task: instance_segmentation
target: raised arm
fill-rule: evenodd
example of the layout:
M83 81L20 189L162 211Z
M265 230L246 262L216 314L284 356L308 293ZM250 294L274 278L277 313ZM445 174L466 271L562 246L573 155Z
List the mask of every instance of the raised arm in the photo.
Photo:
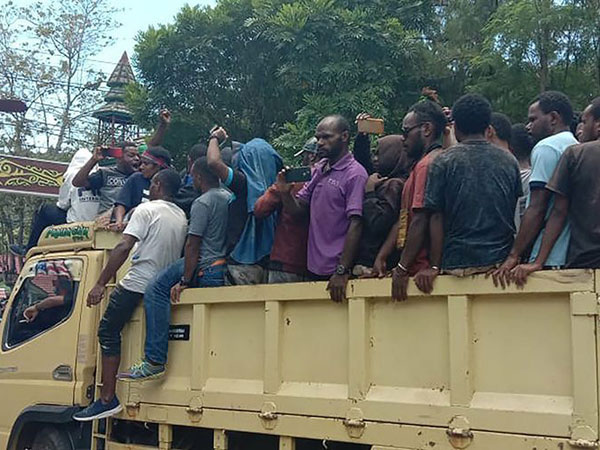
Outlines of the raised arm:
M226 165L222 159L219 144L220 142L224 142L227 138L227 133L225 129L221 127L219 127L211 133L208 146L207 155L207 163L210 170L223 182L224 182L228 179L230 167Z
M257 219L262 219L268 217L281 207L282 203L280 194L276 186L270 186L264 194L256 200L253 213Z
M370 140L369 136L365 133L358 133L355 138L353 150L353 154L357 162L359 162L365 169L369 175L373 174L375 172L372 160L372 156L370 146Z
M91 184L89 178L90 173L99 162L104 159L101 148L97 146L94 150L91 158L86 162L72 179L72 186L77 187L90 188Z
M293 216L298 217L303 217L309 215L309 203L302 199L298 198L292 194L292 183L287 183L285 180L285 170L283 170L278 173L276 183L278 189L281 195L281 199L284 209Z
M164 138L169 127L171 122L171 112L167 109L162 109L159 114L159 124L154 134L148 143L149 147L158 146L162 145Z

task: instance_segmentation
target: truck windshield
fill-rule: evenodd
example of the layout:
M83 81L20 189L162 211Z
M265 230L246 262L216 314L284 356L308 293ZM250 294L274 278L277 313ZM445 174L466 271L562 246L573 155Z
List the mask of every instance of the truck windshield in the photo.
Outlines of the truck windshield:
M56 259L38 261L24 269L21 282L6 318L8 322L6 326L3 341L4 349L12 348L41 334L57 326L66 320L71 314L77 293L82 267L82 261L78 259Z

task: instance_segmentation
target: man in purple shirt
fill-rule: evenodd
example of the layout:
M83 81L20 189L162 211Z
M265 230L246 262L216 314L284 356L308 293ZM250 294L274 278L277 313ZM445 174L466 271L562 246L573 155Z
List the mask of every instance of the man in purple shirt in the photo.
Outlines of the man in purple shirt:
M329 279L328 288L332 301L340 302L346 298L346 287L349 277L349 271L353 264L362 230L362 209L365 186L368 176L366 170L357 162L349 151L350 130L348 121L340 115L325 117L317 127L315 135L319 151L325 157L315 167L311 181L294 197L291 193L292 184L285 184L281 188L284 207L294 215L300 216L310 214L308 249L308 269L318 279Z

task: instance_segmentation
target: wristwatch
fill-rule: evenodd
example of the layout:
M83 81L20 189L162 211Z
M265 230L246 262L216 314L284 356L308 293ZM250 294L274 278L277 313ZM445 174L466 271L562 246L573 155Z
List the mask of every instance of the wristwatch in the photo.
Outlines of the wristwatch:
M343 264L338 264L335 271L336 275L343 275L347 274L348 270Z
M191 281L186 279L184 276L182 276L179 282L180 286L185 287L189 287Z
M397 267L400 271L406 274L408 274L408 270L405 266L400 263L402 262L398 262Z

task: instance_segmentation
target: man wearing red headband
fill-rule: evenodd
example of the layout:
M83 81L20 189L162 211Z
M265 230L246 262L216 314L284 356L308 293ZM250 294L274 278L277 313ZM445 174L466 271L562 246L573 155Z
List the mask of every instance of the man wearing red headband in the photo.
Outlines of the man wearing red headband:
M171 163L171 157L168 151L162 147L158 146L154 147L149 147L141 156L140 171L130 176L125 184L122 188L115 202L115 213L114 211L115 223L112 227L120 232L124 227L124 219L126 214L141 203L148 201L149 189L152 177L161 170L169 168Z

